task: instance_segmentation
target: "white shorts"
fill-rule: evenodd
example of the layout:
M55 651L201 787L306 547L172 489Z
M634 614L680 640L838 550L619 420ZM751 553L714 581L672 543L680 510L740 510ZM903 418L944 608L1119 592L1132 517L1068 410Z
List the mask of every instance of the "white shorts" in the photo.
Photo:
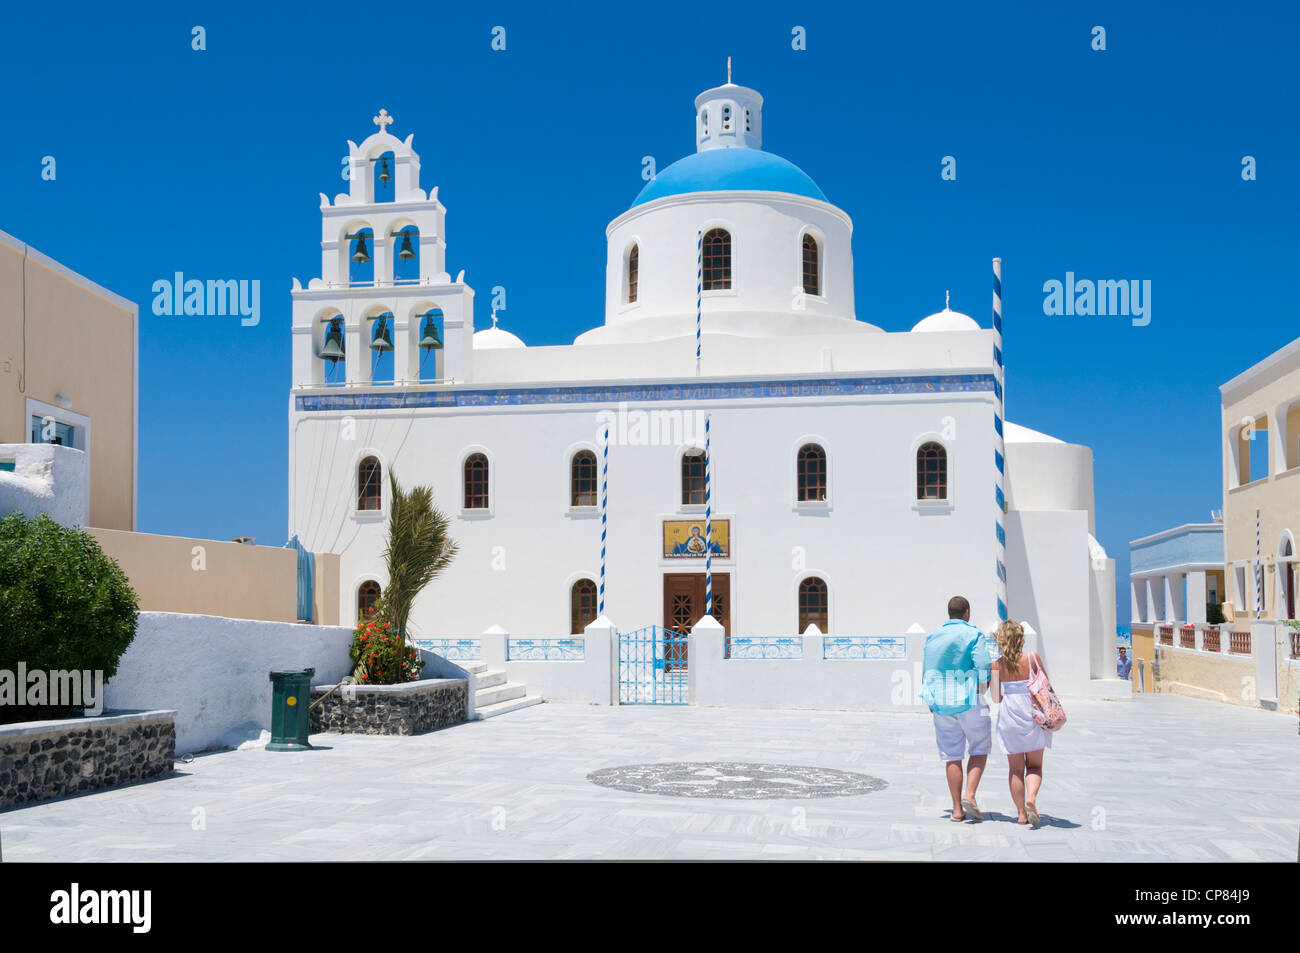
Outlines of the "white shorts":
M988 755L992 750L992 727L988 709L982 702L958 715L933 715L936 740L941 760L945 762L960 761L966 756L968 743L970 756Z

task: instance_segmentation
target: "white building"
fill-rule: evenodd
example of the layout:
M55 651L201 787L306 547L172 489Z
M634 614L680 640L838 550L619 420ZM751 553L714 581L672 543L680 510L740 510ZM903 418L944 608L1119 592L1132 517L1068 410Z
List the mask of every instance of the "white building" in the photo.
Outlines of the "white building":
M857 318L850 221L797 166L762 150L762 96L730 82L696 97L696 152L662 170L608 226L605 322L565 346L531 347L496 324L475 332L474 290L446 269L445 208L419 185L419 158L406 141L381 130L350 150L350 192L322 200L322 276L293 289L293 387L290 397L290 528L309 550L340 553L342 610L350 615L385 582L381 554L391 468L405 485L431 484L461 547L453 566L417 602L412 624L425 637L471 636L499 624L515 635L566 636L594 617L601 566L600 478L605 428L609 427L605 613L622 628L687 626L703 614L703 557L671 553L703 525L703 419L709 416L715 615L733 636L789 636L813 623L831 635L899 637L917 622L927 630L942 622L950 595L967 595L977 624L995 620L993 332L948 307L895 334ZM1032 623L1057 687L1069 691L1114 672L1114 564L1095 541L1091 451L1006 424L1008 605L1011 616ZM444 347L421 350L431 321ZM367 345L388 333L395 349L376 353ZM702 331L697 344L697 277ZM408 237L414 258L398 256Z

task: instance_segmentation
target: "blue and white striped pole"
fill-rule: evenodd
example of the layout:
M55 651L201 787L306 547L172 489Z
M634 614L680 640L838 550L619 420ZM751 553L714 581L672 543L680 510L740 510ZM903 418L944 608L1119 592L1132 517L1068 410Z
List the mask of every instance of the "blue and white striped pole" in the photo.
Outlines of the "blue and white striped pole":
M710 441L710 417L706 413L705 422L706 443L705 450L705 495L706 517L705 535L706 549L706 614L712 618L713 608L711 566L712 545L711 530L711 464Z
M600 519L601 523L600 580L598 598L598 615L603 617L605 604L606 562L607 518L608 451L609 447L609 428L607 424L604 432Z
M1257 508L1256 515L1256 527L1257 555L1255 567L1256 595L1256 619L1262 619L1264 607L1262 588L1263 584L1263 579L1261 547L1261 511Z
M995 405L994 414L995 446L996 560L996 602L999 621L1006 621L1008 617L1007 603L1006 540L1004 521L1007 510L1005 491L1005 448L1004 427L1005 405L1005 372L1003 359L1002 336L1001 258L994 258L992 262L993 268L993 285L992 308Z
M696 375L700 375L701 367L702 315L702 230L697 230L697 317L696 340Z

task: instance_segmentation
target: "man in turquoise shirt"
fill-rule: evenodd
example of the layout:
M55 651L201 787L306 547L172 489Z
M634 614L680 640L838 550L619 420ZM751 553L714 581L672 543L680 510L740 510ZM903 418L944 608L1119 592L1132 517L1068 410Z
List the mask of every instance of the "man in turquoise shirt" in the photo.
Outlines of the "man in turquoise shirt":
M974 797L991 749L991 721L983 694L990 679L990 654L986 637L970 623L970 604L964 597L954 595L948 604L949 621L926 637L920 697L932 711L938 750L943 761L953 805L951 818L955 821L983 819ZM969 745L969 757L964 774L966 785L963 793L963 761Z

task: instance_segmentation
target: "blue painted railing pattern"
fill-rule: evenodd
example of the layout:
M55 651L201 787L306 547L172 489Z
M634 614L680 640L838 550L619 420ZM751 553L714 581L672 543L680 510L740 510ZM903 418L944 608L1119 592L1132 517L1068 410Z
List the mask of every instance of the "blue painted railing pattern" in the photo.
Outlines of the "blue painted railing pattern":
M507 661L585 661L585 640L581 638L508 638L506 647Z
M431 652L451 661L480 661L482 657L482 646L481 639L475 638L427 638L413 640L415 645L420 649Z
M823 657L827 660L902 660L906 658L906 639L902 637L830 637L823 637Z
M381 393L357 392L295 395L295 406L298 411L314 411L551 404L686 401L871 395L922 394L940 392L988 392L998 383L992 374L956 374L737 382L701 382L665 384L520 387L485 389L446 389Z
M803 637L733 637L730 641L729 658L735 660L803 660Z
M688 703L687 653L688 641L686 636L660 626L652 625L629 632L619 632L619 704L683 705Z

